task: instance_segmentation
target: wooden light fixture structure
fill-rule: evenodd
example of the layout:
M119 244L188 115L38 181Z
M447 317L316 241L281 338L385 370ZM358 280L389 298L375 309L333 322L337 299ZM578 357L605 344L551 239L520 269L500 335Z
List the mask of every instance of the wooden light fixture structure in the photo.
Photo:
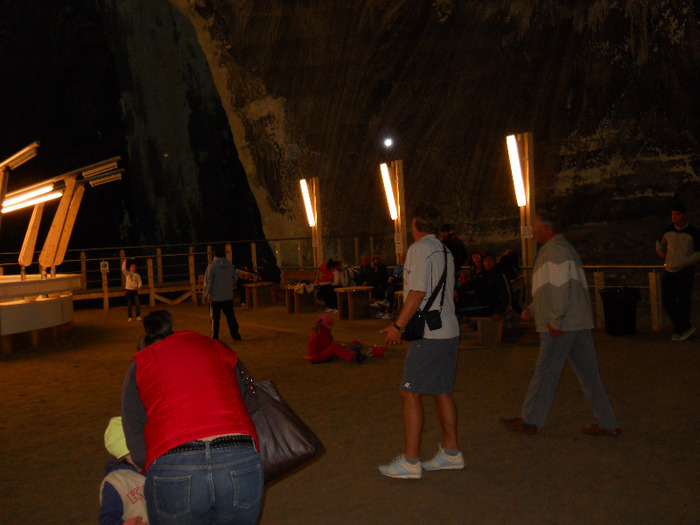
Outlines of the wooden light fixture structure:
M310 185L306 179L301 179L300 182L303 200L309 224L312 229L312 241L313 263L316 269L324 262L323 247L322 230L320 208L320 187L318 177L313 177L309 179Z
M28 226L18 260L21 267L21 274L24 278L26 268L32 263L45 203L50 198L61 198L38 260L42 276L46 268L51 268L51 276L55 275L55 268L63 262L84 192L86 182L93 186L121 179L122 169L118 168L119 157L114 157L64 174L10 193L2 198L3 205L2 212L6 213L25 207L33 206L32 216Z
M523 265L533 267L536 254L536 245L532 232L535 216L536 218L533 152L533 136L531 132L511 135L506 138L506 142L510 161L516 197L520 211L521 227L521 242Z
M406 253L407 247L406 214L404 197L403 166L402 160L398 159L388 164L384 163L380 164L380 172L382 177L391 218L394 224L394 240L396 264L400 264L401 256Z

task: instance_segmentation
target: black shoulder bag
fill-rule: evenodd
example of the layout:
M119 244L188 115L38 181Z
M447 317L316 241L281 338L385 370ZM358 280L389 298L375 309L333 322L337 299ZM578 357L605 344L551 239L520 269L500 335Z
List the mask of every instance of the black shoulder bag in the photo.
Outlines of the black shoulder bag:
M447 251L445 246L443 246L445 261L444 270L438 283L427 302L423 311L419 307L416 312L409 321L402 332L401 339L409 341L418 340L423 338L426 323L431 332L442 327L442 323L440 315L444 302L447 268ZM440 291L442 291L440 306L440 310L429 310Z

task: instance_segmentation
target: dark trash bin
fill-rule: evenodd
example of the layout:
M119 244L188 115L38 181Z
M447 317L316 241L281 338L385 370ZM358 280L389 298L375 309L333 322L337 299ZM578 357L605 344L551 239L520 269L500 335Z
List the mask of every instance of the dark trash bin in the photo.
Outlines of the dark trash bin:
M605 323L606 332L613 336L620 336L636 334L636 303L641 299L640 294L638 289L625 287L607 287L602 289L600 293L603 302Z

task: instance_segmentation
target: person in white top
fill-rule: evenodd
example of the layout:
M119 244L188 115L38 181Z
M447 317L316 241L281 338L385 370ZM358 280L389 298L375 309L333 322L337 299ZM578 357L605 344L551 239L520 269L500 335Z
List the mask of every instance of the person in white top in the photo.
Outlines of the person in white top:
M411 341L405 358L402 382L400 388L403 404L405 437L404 450L392 463L379 466L379 471L385 476L402 479L415 479L421 477L423 471L464 469L464 457L458 446L457 427L457 411L452 395L457 362L459 337L459 325L455 313L453 295L455 273L453 256L435 234L442 223L440 213L434 206L428 204L420 207L413 213L412 234L415 242L408 250L404 267L404 303L391 325L382 331L388 345L400 344L403 330L419 308L423 309L438 286L445 289L439 292L429 310L439 312L439 323L426 324L422 339ZM438 451L432 459L421 463L419 458L420 442L424 418L422 395L429 395L434 398L442 432L442 444L438 445Z
M137 265L132 262L127 271L127 261L125 257L122 261L121 270L125 280L125 296L127 305L128 321L132 322L132 306L135 305L136 309L137 320L141 320L139 293L139 291L142 286L142 281L141 277L137 272Z

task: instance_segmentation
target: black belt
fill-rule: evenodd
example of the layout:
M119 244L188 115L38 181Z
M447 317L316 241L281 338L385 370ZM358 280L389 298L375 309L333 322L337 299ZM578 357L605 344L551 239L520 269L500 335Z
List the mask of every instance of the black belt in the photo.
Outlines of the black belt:
M245 446L246 447L254 447L254 442L252 437L248 435L236 435L234 436L223 436L207 442L198 440L188 442L167 451L164 455L186 452L202 451L206 449L206 444L209 443L209 448L214 449Z

